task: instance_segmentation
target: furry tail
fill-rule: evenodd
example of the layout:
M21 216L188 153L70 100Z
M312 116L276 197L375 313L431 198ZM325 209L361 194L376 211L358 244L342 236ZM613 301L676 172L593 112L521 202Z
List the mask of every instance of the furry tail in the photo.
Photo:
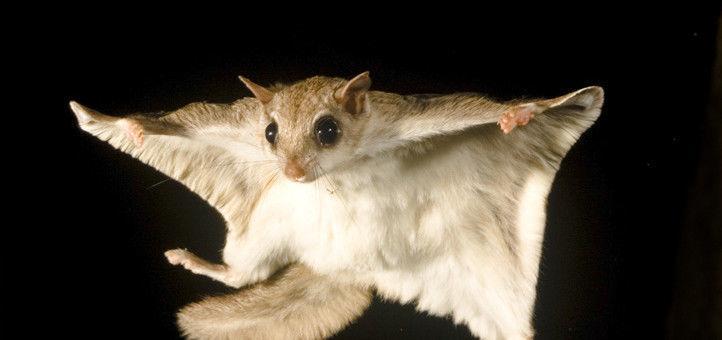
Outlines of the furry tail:
M228 295L207 298L200 302L191 304L180 310L178 314L178 324L185 336L190 339L315 339L328 337L342 329L363 313L370 303L371 297L370 290L340 283L315 273L301 265L296 264L288 267L265 281Z

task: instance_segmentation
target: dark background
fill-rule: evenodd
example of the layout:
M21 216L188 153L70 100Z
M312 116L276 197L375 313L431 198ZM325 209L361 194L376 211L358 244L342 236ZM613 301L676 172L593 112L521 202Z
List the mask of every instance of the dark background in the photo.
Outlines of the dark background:
M183 246L208 259L219 261L225 235L219 214L179 184L80 131L66 103L72 99L109 114L171 110L193 101L228 102L250 94L237 79L239 73L261 84L296 80L315 75L350 77L370 69L375 89L403 93L482 92L499 99L557 96L585 86L602 85L607 97L600 119L580 140L564 161L549 198L548 223L541 264L535 325L539 339L661 338L670 333L669 321L676 294L688 280L677 277L682 239L693 196L703 200L718 195L716 183L696 191L700 169L715 166L720 154L703 138L720 132L708 126L707 111L720 5L696 6L689 4L682 8L636 11L623 7L607 9L572 7L549 14L533 11L521 15L517 8L498 12L451 6L430 16L407 12L355 17L326 15L290 17L257 10L234 11L188 12L182 15L117 8L103 9L90 16L70 8L41 17L46 29L21 42L20 48L30 52L24 62L8 66L30 74L18 87L31 96L20 120L40 126L41 135L23 132L19 144L31 151L17 156L28 165L16 208L26 216L16 229L23 235L6 239L7 245L22 248L6 256L13 274L2 279L8 299L22 298L8 322L25 318L44 320L30 333L94 337L113 334L123 338L175 338L174 311L203 296L229 291L219 284L167 264L162 251ZM466 328L415 312L413 308L376 300L365 315L336 338L406 338L461 339L472 338ZM702 253L702 258L719 256L719 243ZM711 225L713 217L701 214L700 224Z

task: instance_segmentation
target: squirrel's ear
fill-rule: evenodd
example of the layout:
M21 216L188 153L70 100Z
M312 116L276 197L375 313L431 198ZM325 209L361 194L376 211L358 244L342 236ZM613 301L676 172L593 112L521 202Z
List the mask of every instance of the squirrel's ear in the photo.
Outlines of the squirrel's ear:
M239 78L253 94L258 100L265 104L271 101L275 93L271 91L262 86L261 86L242 76L239 76Z
M334 95L335 99L342 107L346 111L354 115L364 112L366 105L366 95L371 85L371 81L368 70L360 74L349 81L342 87L336 91Z

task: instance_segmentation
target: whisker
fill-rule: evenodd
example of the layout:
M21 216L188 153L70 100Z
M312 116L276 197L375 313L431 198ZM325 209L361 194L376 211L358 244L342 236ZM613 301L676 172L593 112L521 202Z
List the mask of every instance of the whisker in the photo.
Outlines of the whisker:
M197 168L197 169L204 170L217 168L226 166L239 165L243 165L247 164L258 165L270 164L274 162L276 162L276 160L266 160L248 161L244 161L235 160L224 163L218 164L214 164L209 166Z
M166 178L166 179L160 181L156 183L145 188L147 190L149 190L154 188L162 184L171 180L170 178Z
M271 159L268 160L246 161L240 161L236 160L219 164L215 164L207 166L192 168L195 170L207 170L236 165L243 165L250 164L250 165L239 170L245 171L253 167L258 166L262 166L266 164L272 164L278 161ZM145 188L145 190L150 190L158 186L171 180L173 178L166 178Z

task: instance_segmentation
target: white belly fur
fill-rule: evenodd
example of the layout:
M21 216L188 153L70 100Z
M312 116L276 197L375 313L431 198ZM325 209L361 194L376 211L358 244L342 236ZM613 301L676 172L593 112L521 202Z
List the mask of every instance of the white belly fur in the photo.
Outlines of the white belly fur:
M300 184L283 180L270 188L252 216L250 224L263 225L279 230L289 230L289 246L298 259L319 272L373 286L384 296L404 303L416 301L419 309L441 316L451 314L456 322L468 323L474 332L493 332L494 325L506 329L517 327L523 332L528 325L535 294L536 277L545 220L545 201L554 175L533 171L526 181L519 202L517 216L520 266L490 241L495 237L493 231L486 232L484 240L472 228L484 228L473 213L478 196L471 188L459 184L480 175L458 165L469 151L457 152L439 156L447 159L437 160L436 171L401 171L405 164L387 159L382 159L357 172L368 171L369 176L338 177L334 185L324 180Z

